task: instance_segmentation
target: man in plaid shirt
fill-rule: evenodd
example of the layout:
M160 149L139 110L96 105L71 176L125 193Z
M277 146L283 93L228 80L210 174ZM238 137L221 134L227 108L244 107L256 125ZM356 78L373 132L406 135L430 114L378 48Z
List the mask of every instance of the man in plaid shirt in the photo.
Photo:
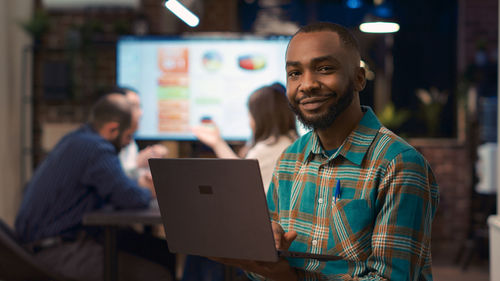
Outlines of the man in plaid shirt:
M356 40L344 27L330 23L316 23L301 28L290 41L286 54L287 94L291 107L303 124L313 130L300 138L283 153L275 168L267 199L278 249L341 256L343 260L323 261L312 259L283 258L278 263L266 263L250 261L234 261L230 263L246 269L254 279L283 280L432 280L431 259L431 225L439 200L438 187L429 164L416 150L381 124L371 109L360 105L359 93L365 86L365 71L360 65L360 56Z

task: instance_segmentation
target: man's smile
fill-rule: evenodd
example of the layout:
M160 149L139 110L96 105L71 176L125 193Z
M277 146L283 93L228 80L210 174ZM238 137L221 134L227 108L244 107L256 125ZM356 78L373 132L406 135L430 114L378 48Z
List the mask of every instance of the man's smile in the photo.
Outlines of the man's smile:
M338 95L334 94L328 94L326 95L307 97L300 98L297 102L301 108L308 111L312 111L316 110L322 106L326 103L332 98L334 98Z

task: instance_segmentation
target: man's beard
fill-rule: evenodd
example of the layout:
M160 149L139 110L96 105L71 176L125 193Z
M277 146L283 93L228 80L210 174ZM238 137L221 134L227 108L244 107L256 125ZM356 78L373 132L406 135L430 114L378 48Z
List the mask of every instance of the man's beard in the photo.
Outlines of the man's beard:
M323 129L330 127L339 115L347 109L352 102L354 98L354 83L351 81L348 85L343 95L339 99L336 103L332 104L328 109L326 113L318 117L312 118L306 118L300 110L297 102L291 103L289 100L289 105L291 109L296 115L299 121L308 129L314 130ZM337 95L337 93L334 93L330 95Z

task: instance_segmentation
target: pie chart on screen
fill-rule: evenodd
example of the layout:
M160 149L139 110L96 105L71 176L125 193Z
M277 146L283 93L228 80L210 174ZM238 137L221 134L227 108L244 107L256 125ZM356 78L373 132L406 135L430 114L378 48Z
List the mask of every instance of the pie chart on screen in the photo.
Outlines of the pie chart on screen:
M210 71L214 71L219 70L222 66L222 57L218 52L214 51L208 51L203 55L202 62L204 68Z
M254 71L264 69L266 65L266 59L264 56L258 55L243 55L238 58L238 64L240 68L247 70Z

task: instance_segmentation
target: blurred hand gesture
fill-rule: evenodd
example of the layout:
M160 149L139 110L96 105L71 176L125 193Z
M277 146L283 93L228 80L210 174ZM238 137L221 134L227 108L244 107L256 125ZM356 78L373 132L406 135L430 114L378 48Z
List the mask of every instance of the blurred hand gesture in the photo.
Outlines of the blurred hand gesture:
M167 156L168 152L168 150L164 145L160 144L154 144L156 145L149 146L140 151L137 157L137 164L139 168L146 168L149 166L148 163L148 159L153 158L163 158Z
M149 189L152 193L153 197L156 197L152 176L150 171L145 169L143 169L139 176L138 181L139 186Z
M219 128L217 126L214 122L209 122L211 123L207 123L197 126L193 127L192 130L193 134L202 142L213 149L214 148L218 145L225 142L222 138L220 132Z

